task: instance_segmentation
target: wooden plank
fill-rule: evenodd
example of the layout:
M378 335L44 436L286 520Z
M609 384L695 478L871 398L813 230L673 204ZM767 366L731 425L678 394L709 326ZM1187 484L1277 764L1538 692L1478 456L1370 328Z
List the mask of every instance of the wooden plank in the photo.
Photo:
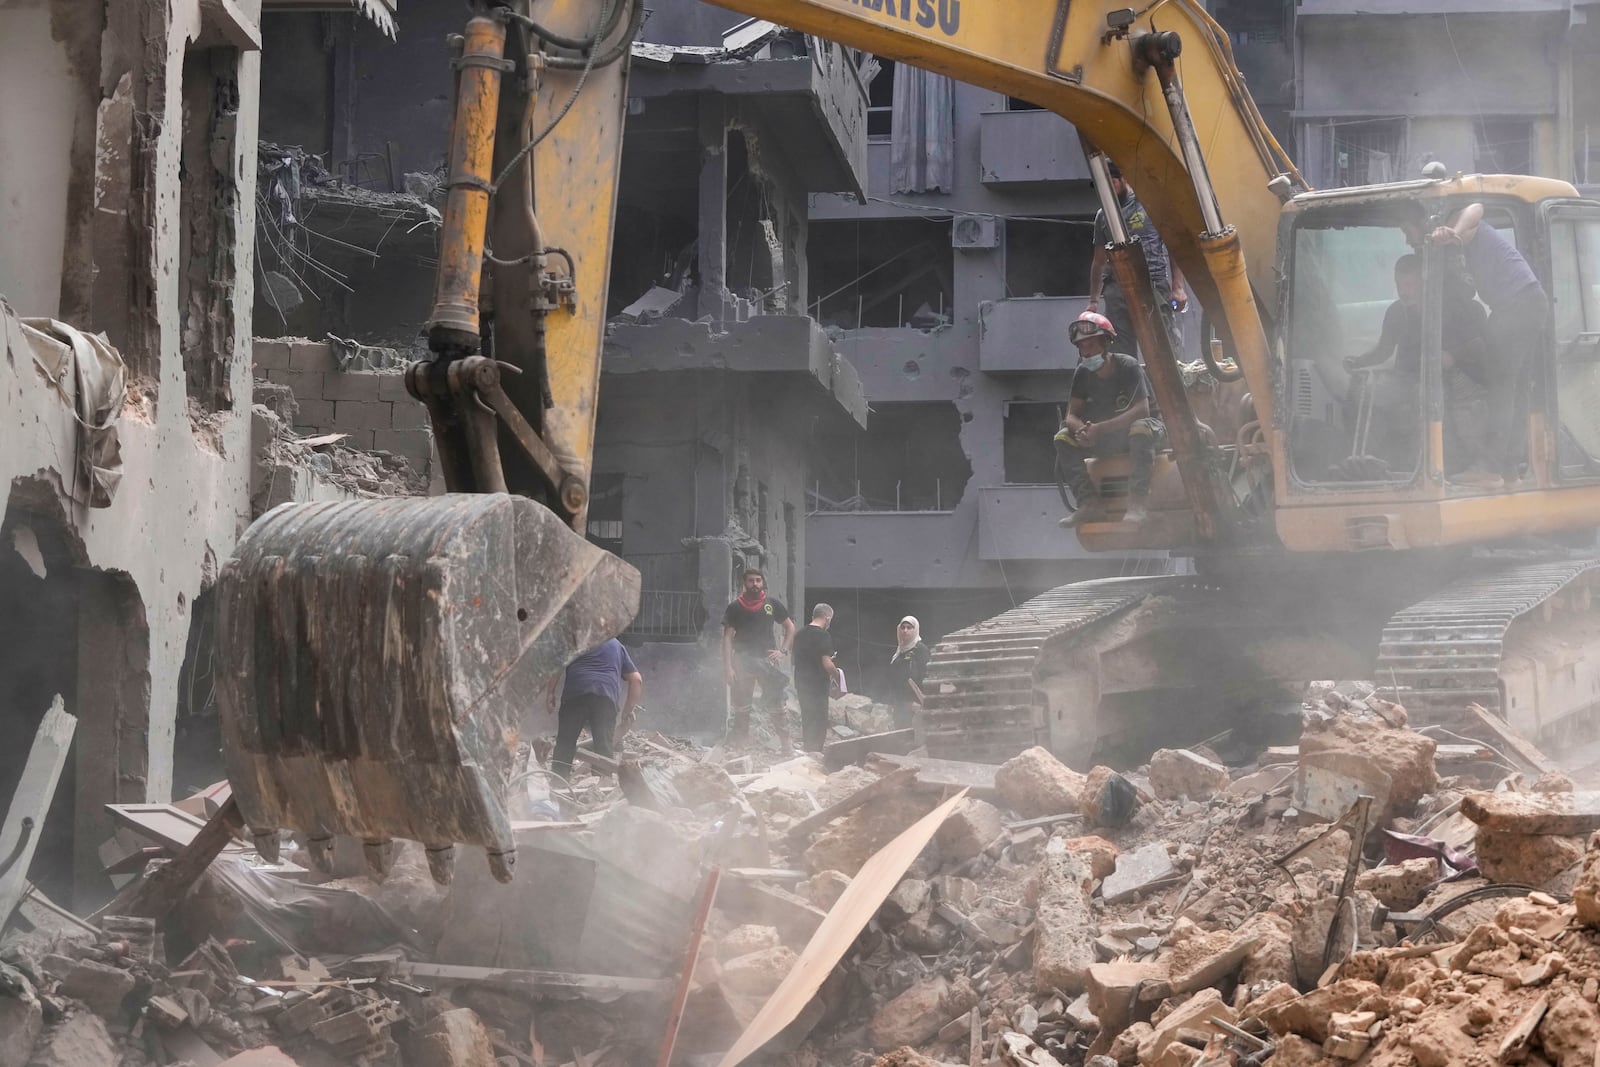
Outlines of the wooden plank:
M204 828L207 821L172 804L162 803L148 804L107 804L106 808L116 821L144 837L174 851L181 849L194 840Z
M684 962L666 1024L657 1059L657 1067L670 1067L675 1046L700 955L706 925L713 907L722 869L714 865L707 873L701 899L686 948Z
M244 825L236 800L231 797L206 823L200 833L170 861L128 888L97 914L117 914L160 920L179 902L189 887L222 852Z
M842 816L873 799L909 786L918 776L918 768L906 767L894 771L872 782L841 800L795 824L787 833L790 838L798 841L813 831Z
M1469 793L1463 798L1461 812L1481 829L1533 835L1584 835L1600 828L1600 791L1576 791L1571 793Z
M1519 764L1521 769L1539 775L1559 771L1558 765L1541 751L1538 747L1511 728L1509 724L1476 703L1470 703L1468 709L1478 727L1490 735L1490 741L1495 747Z
M399 965L397 972L402 977L435 979L448 981L507 985L550 991L609 993L663 993L671 991L674 984L672 980L582 974L563 972L492 968L419 962L409 962Z
M918 785L944 789L968 788L974 796L992 798L998 795L995 783L996 765L947 760L923 756L903 756L885 753L873 754L870 764L880 763L896 767L912 767L918 770Z
M0 929L4 926L26 891L28 871L56 791L57 784L67 759L77 720L65 710L62 699L58 694L44 715L34 736L27 760L0 828Z
M827 742L823 748L824 763L831 770L858 763L873 753L906 754L916 745L914 729L907 728L878 733L861 735L841 740Z

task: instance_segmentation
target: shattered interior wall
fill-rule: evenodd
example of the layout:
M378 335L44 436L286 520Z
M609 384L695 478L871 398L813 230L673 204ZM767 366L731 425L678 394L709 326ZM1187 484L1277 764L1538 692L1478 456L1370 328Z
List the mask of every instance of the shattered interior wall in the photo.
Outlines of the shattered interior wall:
M14 602L18 619L61 634L54 673L26 703L5 708L7 737L30 737L43 689L59 684L79 720L68 803L52 818L76 822L77 856L53 853L38 862L54 878L77 874L79 891L99 889L97 844L111 833L103 803L168 799L178 681L196 601L248 521L249 441L245 411L191 412L185 402L193 373L214 401L249 390L248 313L210 317L222 305L249 307L253 195L210 200L211 234L202 274L189 274L206 310L211 357L185 362L182 207L185 62L192 48L219 48L225 29L210 22L199 0L133 0L109 6L87 0L55 0L0 9L0 131L24 137L31 150L3 152L0 175L8 221L0 229L0 291L20 315L63 314L85 330L108 329L135 377L119 424L124 478L109 508L87 508L74 481L75 415L28 356L9 311L1 316L7 358L0 365L0 483L6 488L2 553L16 555L13 530L41 528L34 538L60 546L44 556L44 593ZM205 165L235 178L254 173L257 55L239 50L226 64L233 86L218 85L212 58L189 79L195 98L232 103L231 137L206 136ZM0 650L0 678L15 675L19 645ZM249 0L227 10L253 19ZM97 193L109 210L97 216Z

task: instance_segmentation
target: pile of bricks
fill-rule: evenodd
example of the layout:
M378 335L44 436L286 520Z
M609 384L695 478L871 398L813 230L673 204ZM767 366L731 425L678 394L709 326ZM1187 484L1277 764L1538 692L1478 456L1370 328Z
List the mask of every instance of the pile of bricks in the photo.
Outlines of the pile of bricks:
M334 344L299 338L256 339L254 343L255 376L291 388L298 408L293 428L303 435L342 433L348 435L344 443L353 448L388 451L404 457L419 473L427 474L433 449L426 408L407 393L398 360L381 358L388 350L365 349L348 370L340 370ZM372 363L392 365L380 370L355 369Z

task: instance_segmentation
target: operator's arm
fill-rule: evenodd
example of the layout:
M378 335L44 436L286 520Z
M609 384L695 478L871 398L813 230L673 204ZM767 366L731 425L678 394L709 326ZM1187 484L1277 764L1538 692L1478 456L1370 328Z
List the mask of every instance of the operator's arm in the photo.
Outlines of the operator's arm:
M1110 419L1098 424L1102 433L1107 433L1125 430L1138 420L1149 416L1150 408L1148 396L1142 395L1123 411Z
M642 697L643 687L642 675L636 670L624 676L627 683L627 690L620 716L624 720L639 704Z
M1103 245L1096 242L1094 248L1092 258L1089 285L1089 295L1086 310L1091 311L1097 311L1101 300L1102 292L1102 280L1107 260L1107 254Z
M1187 307L1188 297L1182 272L1176 260L1170 260L1171 280L1170 297L1176 306L1176 310L1181 312Z
M1379 339L1373 348L1363 355L1346 358L1345 365L1347 370L1355 370L1379 365L1389 360L1394 354L1399 342L1399 314L1400 304L1395 301L1385 313Z
M1430 235L1435 244L1468 244L1474 239L1483 217L1483 206L1479 203L1473 203L1462 209L1453 225L1438 227Z
M1082 415L1085 404L1084 398L1075 396L1070 399L1064 425L1075 437L1087 425Z

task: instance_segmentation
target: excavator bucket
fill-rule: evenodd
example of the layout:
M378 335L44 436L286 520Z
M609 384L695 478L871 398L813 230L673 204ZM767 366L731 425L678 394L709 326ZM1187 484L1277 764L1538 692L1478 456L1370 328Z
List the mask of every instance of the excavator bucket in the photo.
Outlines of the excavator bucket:
M281 505L250 527L218 579L219 702L232 790L264 856L275 859L279 827L303 832L314 864L330 867L334 835L351 835L364 842L369 869L380 877L389 870L395 837L423 842L435 881L449 881L457 841L484 847L496 877L509 881L515 850L505 799L521 725L570 659L624 630L638 609L639 575L632 567L574 533L553 512L529 498L504 494L455 494L426 499L400 498Z

